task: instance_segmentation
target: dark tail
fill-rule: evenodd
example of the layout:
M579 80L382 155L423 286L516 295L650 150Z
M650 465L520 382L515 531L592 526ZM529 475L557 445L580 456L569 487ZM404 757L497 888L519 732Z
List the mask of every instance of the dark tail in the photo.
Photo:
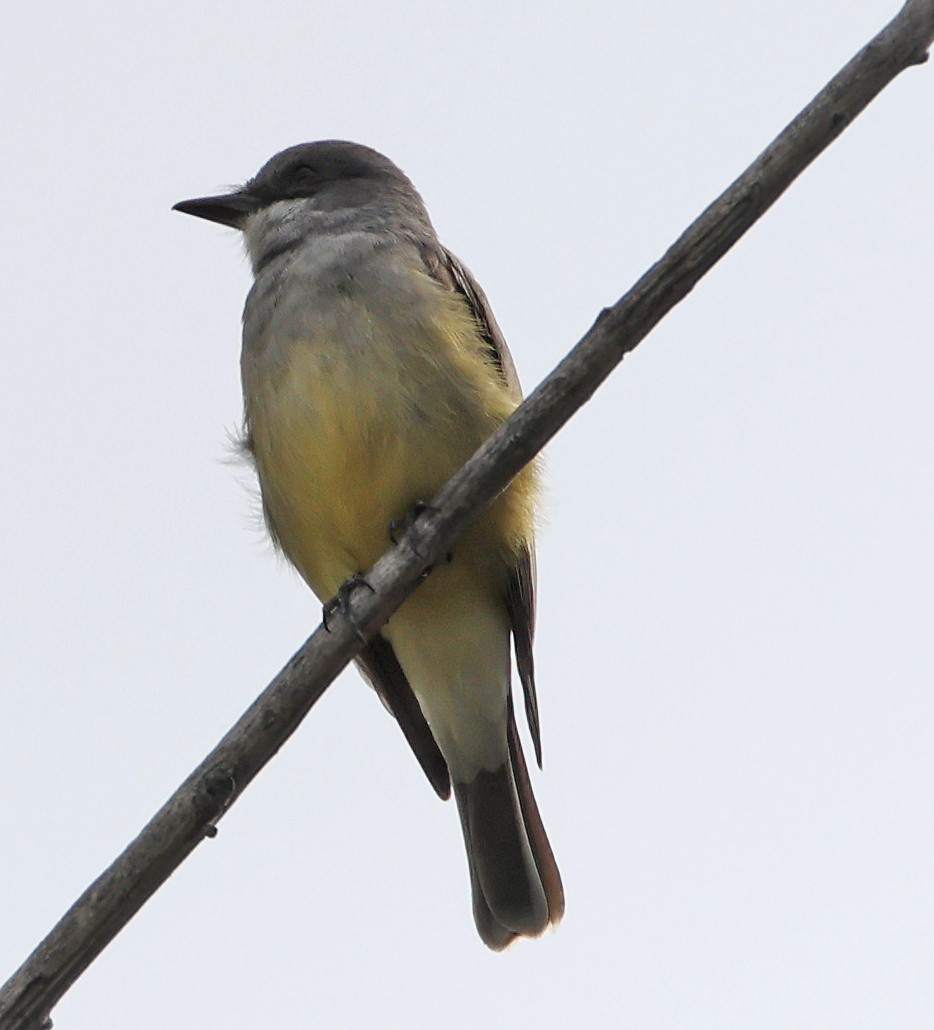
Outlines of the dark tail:
M493 772L482 771L471 783L454 782L453 787L465 838L473 898L474 917L481 938L493 950L500 951L519 936L539 936L548 926L559 922L564 912L564 896L560 875L534 798L510 700L507 727L508 761Z

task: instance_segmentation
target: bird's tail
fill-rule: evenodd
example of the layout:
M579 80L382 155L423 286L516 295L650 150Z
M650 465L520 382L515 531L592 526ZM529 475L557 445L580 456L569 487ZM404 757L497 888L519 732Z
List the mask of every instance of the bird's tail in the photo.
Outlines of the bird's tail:
M465 838L472 890L474 915L479 934L488 947L499 952L520 936L538 936L550 925L559 923L564 911L564 894L560 876L532 790L510 700L507 732L508 758L500 768L492 772L482 771L469 783L454 782L453 787Z

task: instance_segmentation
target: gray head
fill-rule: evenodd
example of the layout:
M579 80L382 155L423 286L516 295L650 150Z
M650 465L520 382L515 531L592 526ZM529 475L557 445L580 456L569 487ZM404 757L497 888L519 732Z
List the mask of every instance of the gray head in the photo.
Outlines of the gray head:
M182 201L174 205L174 209L239 229L245 229L250 216L281 202L303 201L302 207L315 212L338 214L342 212L364 214L369 210L385 225L387 215L397 214L399 222L415 223L420 229L430 225L420 197L411 182L392 161L369 147L346 141L328 140L296 145L277 154L264 165L256 175L241 187L227 194Z

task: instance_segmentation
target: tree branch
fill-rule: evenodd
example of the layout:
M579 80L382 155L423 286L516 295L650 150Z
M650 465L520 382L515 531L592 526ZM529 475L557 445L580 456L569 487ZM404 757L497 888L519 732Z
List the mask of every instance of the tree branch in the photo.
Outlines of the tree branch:
M447 484L398 545L386 553L366 576L374 591L357 590L349 605L350 616L365 637L375 633L435 561L441 560L463 530L586 401L612 370L758 219L816 156L824 150L890 81L908 66L924 62L934 37L934 0L907 0L900 12L827 86L728 189L697 220L616 305L602 312L589 332L496 433ZM360 649L361 639L345 617L333 618L330 633L320 626L199 767L191 774L124 852L86 891L0 991L0 1030L38 1030L68 988L203 838L216 835L215 823L294 731L328 685Z

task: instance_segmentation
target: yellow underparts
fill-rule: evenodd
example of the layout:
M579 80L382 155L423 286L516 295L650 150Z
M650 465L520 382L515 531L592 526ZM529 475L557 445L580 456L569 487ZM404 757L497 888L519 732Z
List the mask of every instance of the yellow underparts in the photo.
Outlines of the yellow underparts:
M517 405L492 360L463 299L424 277L416 303L397 305L375 317L359 297L347 296L345 310L333 312L332 323L342 329L342 338L331 338L328 321L294 341L276 373L245 379L254 452L267 515L282 548L321 600L331 598L348 577L371 566L389 545L388 523L408 513L417 501L428 501ZM518 550L532 540L536 474L530 465L455 546L453 562L437 567L395 614L383 632L390 639L450 764L457 765L457 754L474 751L475 765L494 767L499 762L508 667L508 619L503 598L508 572Z

